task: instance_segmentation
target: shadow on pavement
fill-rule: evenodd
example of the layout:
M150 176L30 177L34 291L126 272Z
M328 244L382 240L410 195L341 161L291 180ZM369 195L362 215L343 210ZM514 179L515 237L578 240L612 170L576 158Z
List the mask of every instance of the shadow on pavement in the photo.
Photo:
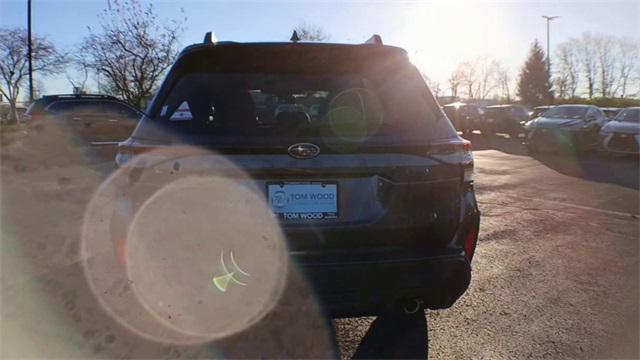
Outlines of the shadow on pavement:
M546 166L562 174L592 181L614 184L637 190L640 188L639 180L639 162L637 156L606 157L595 153L591 153L580 156L574 156L555 153L540 153L535 155L534 158Z
M506 135L499 134L491 136L487 136L477 133L462 136L472 142L473 151L484 150L495 150L514 155L530 156L546 166L562 174L587 180L618 185L636 190L640 189L639 166L640 162L638 156L607 156L593 152L579 155L560 152L543 152L530 154L522 142L523 138L516 140L510 138Z
M378 316L373 322L362 340L353 357L355 359L424 359L428 358L428 342L426 317L424 311L418 311L412 314L406 314L401 311L395 311Z

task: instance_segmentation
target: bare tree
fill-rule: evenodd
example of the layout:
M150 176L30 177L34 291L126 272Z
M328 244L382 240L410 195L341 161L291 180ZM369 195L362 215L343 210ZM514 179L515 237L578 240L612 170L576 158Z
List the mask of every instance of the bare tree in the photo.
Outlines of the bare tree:
M452 91L452 95L456 96L458 91L458 87L463 86L466 91L465 94L468 99L485 99L498 88L497 72L501 64L496 60L486 56L482 56L471 60L467 60L459 63L454 72L449 79L449 84Z
M143 7L138 0L112 0L99 17L100 28L96 31L89 27L90 35L86 37L80 46L79 53L84 55L83 61L92 68L96 69L97 75L102 81L101 88L109 93L119 96L137 107L142 107L144 100L151 96L168 67L172 65L178 52L178 39L184 30L185 19L165 21L159 20L151 3Z
M455 71L457 75L461 80L461 84L466 90L466 97L469 99L473 99L475 94L474 91L476 89L477 83L476 85L477 80L476 69L475 64L471 61L467 60L460 63L457 67Z
M615 69L616 65L615 57L616 57L615 51L617 50L615 46L616 39L610 36L602 35L597 35L593 37L594 52L597 59L598 79L598 88L600 92L600 96L604 98L614 96L613 89L614 84L617 83L615 76L617 76Z
M628 88L632 79L632 74L640 69L638 66L638 60L640 57L640 42L632 40L628 38L623 38L618 40L617 44L618 50L618 57L619 85L620 95L623 99L627 94Z
M590 100L594 97L596 81L597 61L595 54L595 41L592 35L588 33L584 33L581 38L579 43L578 50L583 72L587 83L587 93Z
M0 93L8 100L10 107L9 121L13 123L17 121L16 103L20 95L23 83L28 75L28 61L27 46L28 36L25 28L0 28L0 73L2 83L0 86ZM67 62L65 55L57 51L54 45L44 37L38 36L32 36L32 47L33 69L34 73L46 76L56 73L62 70Z
M558 88L558 95L562 98L574 98L580 83L580 70L579 47L579 39L569 39L569 40L558 45L556 52L557 65L556 68L556 77L554 82Z
M462 86L463 82L463 75L459 67L451 74L451 75L448 80L449 89L451 90L451 96L453 97L457 97L460 86Z
M561 73L554 77L552 82L556 97L559 98L564 99L568 98L569 88L569 81L566 73Z
M73 89L74 93L81 93L79 94L87 93L87 89L86 84L88 80L90 71L91 69L90 64L88 64L82 56L76 56L72 61L75 66L76 74L71 74L67 69L66 76L67 80Z
M311 24L303 23L295 27L294 31L295 30L300 40L307 41L315 41L319 42L323 41L327 41L330 37L321 27Z
M511 80L509 69L502 63L496 61L494 69L494 82L499 92L498 93L501 98L506 100L507 102L511 102L511 90L510 92Z
M485 99L497 88L496 75L499 65L498 61L486 56L480 56L473 63L475 70L476 80L475 82L476 86L474 92L475 96L479 99Z

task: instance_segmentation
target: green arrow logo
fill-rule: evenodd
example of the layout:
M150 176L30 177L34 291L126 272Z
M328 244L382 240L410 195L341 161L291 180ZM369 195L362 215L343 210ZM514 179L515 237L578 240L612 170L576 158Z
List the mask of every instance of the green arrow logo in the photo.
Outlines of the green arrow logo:
M216 277L213 278L213 283L215 284L216 288L222 292L226 292L227 287L229 283L233 278L234 273L230 273L228 274Z
M217 289L222 292L226 292L226 291L231 281L241 286L246 286L247 284L240 281L234 277L235 271L231 272L226 268L224 257L224 251L222 251L220 258L220 263L222 270L224 274L222 275L213 277L212 281ZM250 274L242 270L236 263L232 252L230 252L230 259L233 265L237 270L241 274L247 277L251 276Z

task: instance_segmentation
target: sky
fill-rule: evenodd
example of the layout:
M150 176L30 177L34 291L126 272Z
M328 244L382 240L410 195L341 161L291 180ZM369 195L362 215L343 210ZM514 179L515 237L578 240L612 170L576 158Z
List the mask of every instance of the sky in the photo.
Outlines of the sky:
M514 79L525 59L532 41L536 38L546 47L546 24L541 15L561 16L551 23L552 64L554 45L587 32L640 38L640 0L615 1L381 1L240 1L165 0L154 2L159 18L165 20L187 16L186 30L181 38L181 46L202 41L205 32L213 30L218 40L243 41L287 41L296 25L306 23L318 26L330 35L330 42L362 43L373 34L380 34L384 43L405 48L416 66L428 76L446 88L446 81L459 62L479 56L489 56L506 63ZM87 35L87 26L97 26L97 14L107 6L107 0L32 0L32 25L34 34L47 36L59 48L69 51ZM0 0L0 27L26 26L27 0ZM72 91L64 73L50 78L37 80L44 86L44 93L64 93Z

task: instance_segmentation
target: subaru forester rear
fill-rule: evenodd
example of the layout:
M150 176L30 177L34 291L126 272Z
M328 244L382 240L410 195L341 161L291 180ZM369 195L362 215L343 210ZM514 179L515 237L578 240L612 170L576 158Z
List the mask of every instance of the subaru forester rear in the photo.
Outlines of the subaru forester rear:
M142 120L129 139L120 144L116 161L121 169L129 172L131 182L148 169L150 163L135 161L135 157L155 149L187 145L210 151L212 157L221 156L245 171L259 188L285 235L290 259L304 274L324 308L334 317L377 314L390 307L417 300L427 308L445 308L451 306L466 290L470 281L471 263L478 235L479 215L473 188L473 160L469 143L458 136L404 50L376 43L358 45L302 43L258 43L206 42L187 47L179 56L149 108L148 116ZM126 186L120 193L121 210L112 220L113 236L121 252L126 246L127 223L142 201L127 193ZM180 161L174 161L172 171L181 171ZM203 161L200 166L215 167L219 163Z

